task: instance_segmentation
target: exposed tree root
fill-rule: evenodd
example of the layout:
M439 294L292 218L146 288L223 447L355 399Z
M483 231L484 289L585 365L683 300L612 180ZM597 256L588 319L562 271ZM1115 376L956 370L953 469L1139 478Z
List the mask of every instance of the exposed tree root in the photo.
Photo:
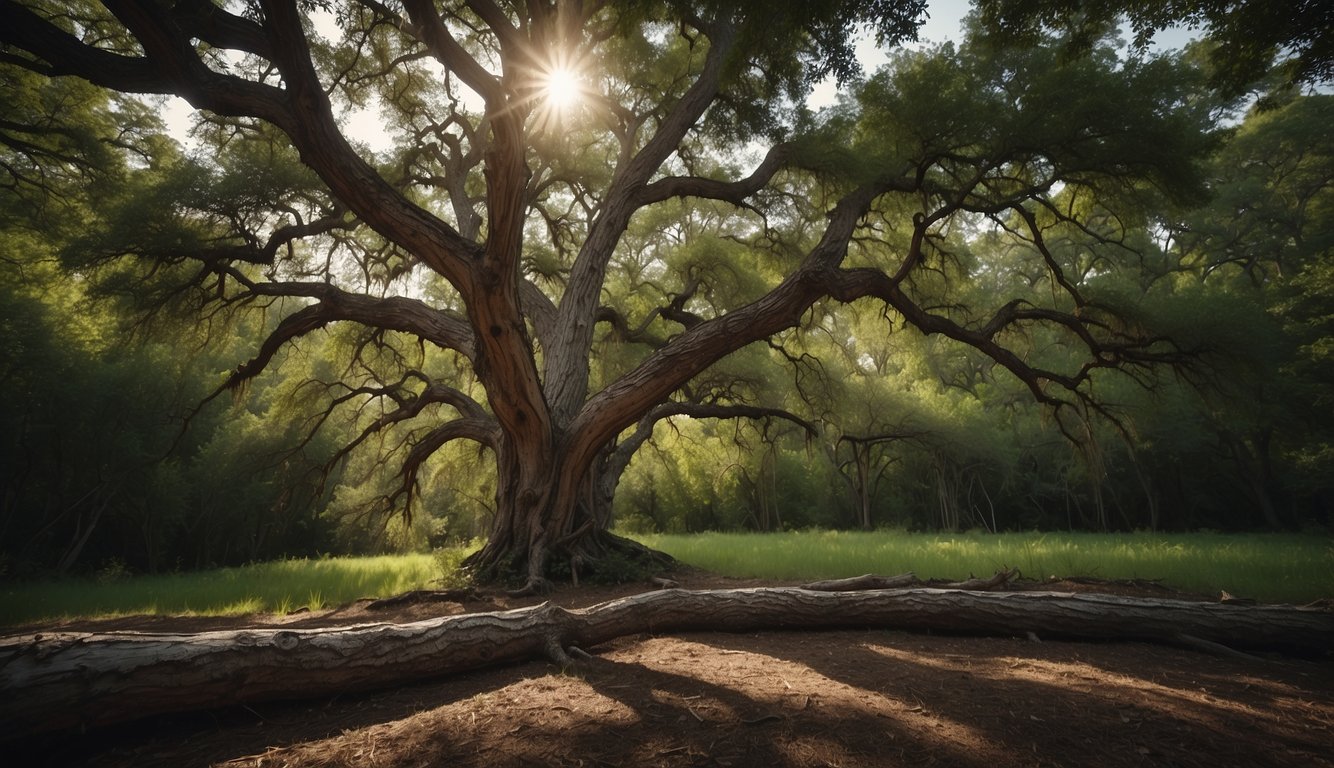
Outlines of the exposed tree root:
M596 583L620 583L643 582L673 568L677 563L671 556L604 530L590 530L577 537L569 537L552 551L537 559L546 565L541 573L529 573L528 565L532 560L530 553L518 552L498 553L481 550L464 561L464 567L478 583L521 583L519 587L505 592L512 597L542 596L550 593L556 583L565 582L576 586L582 581Z

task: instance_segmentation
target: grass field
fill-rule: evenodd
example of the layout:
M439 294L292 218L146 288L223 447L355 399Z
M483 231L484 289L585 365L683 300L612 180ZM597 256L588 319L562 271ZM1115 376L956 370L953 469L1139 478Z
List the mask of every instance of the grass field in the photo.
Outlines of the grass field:
M193 573L132 577L110 581L75 579L0 584L0 626L64 617L114 616L123 614L230 615L260 612L283 613L303 607L316 608L347 603L362 597L381 597L430 586L441 577L436 558L428 553L390 556L279 561L248 566Z
M1053 576L1087 576L1106 579L1153 579L1177 590L1213 594L1226 590L1236 595L1277 602L1305 602L1334 595L1334 538L1298 535L1150 534L1033 533L1011 534L920 534L890 531L864 532L815 531L773 534L644 535L637 539L696 567L731 576L779 579L814 579L846 577L869 573L888 575L911 571L923 578L961 579L970 575L987 576L1003 567L1018 567L1027 578L1044 579Z
M1334 538L1290 535L1022 534L931 534L813 531L777 534L644 535L639 540L694 566L728 576L790 580L846 577L870 572L889 575L913 570L919 577L958 579L971 575L985 576L1004 566L1019 567L1026 577L1077 576L1154 579L1174 589L1215 595L1221 590L1266 601L1302 603L1334 595ZM365 597L381 597L456 580L458 574L441 572L458 566L465 549L447 553L284 561L198 573L135 577L106 581L78 579L0 583L0 627L57 618L149 614L229 615L333 606Z

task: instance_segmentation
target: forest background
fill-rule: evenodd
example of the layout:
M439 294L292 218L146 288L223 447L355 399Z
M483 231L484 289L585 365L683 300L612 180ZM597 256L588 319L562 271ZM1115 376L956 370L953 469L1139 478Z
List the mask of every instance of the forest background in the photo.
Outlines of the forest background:
M805 324L733 353L694 380L681 399L752 405L756 417L724 420L677 415L659 421L622 476L614 500L614 529L624 532L886 528L917 530L1299 530L1329 533L1334 492L1334 162L1328 126L1334 124L1334 96L1269 80L1227 95L1203 87L1207 43L1159 53L1134 52L1110 30L1093 47L1106 61L1134 58L1143 75L1195 107L1204 160L1199 195L1140 197L1133 219L1112 220L1094 248L1074 237L1050 243L1074 284L1122 308L1190 353L1190 365L1097 380L1097 405L1059 419L993 359L938 335L924 335L875 302L813 308ZM311 555L421 550L487 535L496 497L494 457L473 444L448 443L413 468L410 515L402 506L400 461L413 436L383 430L348 452L386 412L383 400L325 382L451 369L451 359L403 334L334 325L273 353L274 363L233 393L218 394L240 364L267 353L261 342L300 304L289 298L189 312L169 268L147 275L118 256L121 243L179 236L158 223L164 210L247 225L286 205L299 209L317 180L264 132L207 114L195 125L188 148L166 132L156 103L116 97L76 79L47 81L23 69L4 66L0 100L44 133L0 126L0 462L0 576L106 571L162 572ZM635 224L603 290L640 309L685 296L677 312L720 316L781 275L771 254L705 232L710 221L733 215L720 206L686 200ZM1053 290L1046 268L1033 269L1003 230L978 221L958 225L921 290L947 305L984 307ZM942 77L996 64L975 28L962 41L895 51L879 72L851 80L838 102L806 117L823 126L850 120L858 102L932 82L936 100L916 105L922 121L982 95L939 88ZM634 330L607 323L594 336L593 381L610 381L637 358ZM1034 328L1020 344L1026 357L1058 370L1087 353L1050 329ZM534 248L524 266L528 273L555 285L568 274L557 249ZM418 147L402 143L372 152L385 168L409 164ZM1050 82L1052 104L1079 99L1076 81ZM1031 67L1054 54L1034 49ZM429 298L432 285L408 285Z

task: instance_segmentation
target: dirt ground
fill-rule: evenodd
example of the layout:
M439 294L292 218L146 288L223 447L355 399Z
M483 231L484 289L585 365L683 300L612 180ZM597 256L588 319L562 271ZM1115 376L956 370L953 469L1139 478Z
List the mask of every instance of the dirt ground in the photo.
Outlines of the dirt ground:
M706 632L626 637L590 650L595 658L568 672L542 660L494 668L381 692L314 701L273 703L152 719L103 731L0 745L0 765L304 767L327 766L908 766L1334 766L1334 660L1244 659L1139 643L1036 642L1027 638L946 636L869 630L740 634ZM192 631L250 626L327 626L385 620L408 621L446 614L520 607L534 602L499 597L465 602L418 603L372 611L365 602L317 613L216 619L142 617L61 625L62 629ZM581 607L650 588L643 586L565 588L549 598L566 607ZM1062 583L1041 588L1168 596L1148 585ZM694 572L681 580L687 589L754 585Z

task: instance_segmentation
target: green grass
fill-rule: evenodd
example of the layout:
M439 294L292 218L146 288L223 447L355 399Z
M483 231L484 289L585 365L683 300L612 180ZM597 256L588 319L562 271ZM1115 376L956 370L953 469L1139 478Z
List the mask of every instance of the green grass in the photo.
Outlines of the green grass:
M1174 589L1213 595L1221 590L1266 601L1302 603L1334 595L1334 540L1329 537L1269 534L1260 535L940 534L813 531L777 534L642 535L639 540L694 566L728 576L794 580L846 577L870 572L887 575L910 571L925 579L986 576L1003 566L1018 567L1026 577L1087 576L1109 579L1155 579ZM313 609L453 583L458 564L471 547L429 554L285 561L189 574L132 577L102 582L88 578L0 584L0 627L70 617L105 617L134 614L187 615L230 615L261 612L283 613L305 607Z
M1329 537L1277 534L1248 535L1198 534L921 534L890 531L868 532L812 531L776 534L642 535L637 539L688 564L724 575L781 580L803 580L846 577L869 573L891 575L913 570L920 578L962 579L970 575L987 576L1004 566L1018 567L1026 578L1084 576L1108 579L1152 579L1178 590L1216 595L1223 589L1236 595L1274 602L1305 602L1334 595L1334 540Z
M88 579L70 579L0 584L0 626L71 617L107 617L132 614L189 615L231 615L260 612L286 613L303 607L313 609L347 603L360 598L387 596L434 585L442 577L436 557L427 553L410 555L281 561L195 573L132 577L106 582Z

